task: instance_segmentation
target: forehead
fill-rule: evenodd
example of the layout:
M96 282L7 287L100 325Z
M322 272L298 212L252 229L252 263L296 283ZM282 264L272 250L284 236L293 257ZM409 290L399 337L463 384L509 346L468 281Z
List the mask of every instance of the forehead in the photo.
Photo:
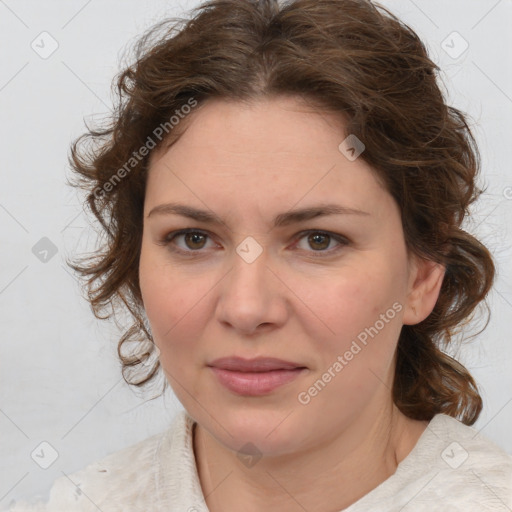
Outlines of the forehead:
M361 207L363 202L378 205L377 198L386 192L379 184L372 169L361 157L352 162L340 151L339 146L346 137L343 120L339 114L318 110L298 98L280 97L245 103L222 100L210 100L196 109L184 122L185 129L178 141L168 149L154 153L150 162L147 197L152 202L163 200L173 194L194 193L212 198L213 193L217 199L248 207L252 198L265 202L280 201L283 206L302 201L323 199L327 202L337 201L348 207Z
M175 145L184 150L194 147L198 149L207 148L210 155L214 157L217 152L228 151L245 155L256 154L278 154L288 151L290 158L295 154L303 154L318 155L322 150L333 144L337 147L344 134L344 125L340 114L327 111L322 111L298 97L279 96L245 102L220 99L210 99L195 109L183 122L184 133ZM323 141L322 147L318 146L319 138Z

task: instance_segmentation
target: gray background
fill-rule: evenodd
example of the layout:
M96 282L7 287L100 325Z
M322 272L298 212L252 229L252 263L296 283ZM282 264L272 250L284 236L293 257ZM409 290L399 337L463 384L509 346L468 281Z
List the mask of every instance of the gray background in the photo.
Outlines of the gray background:
M100 119L111 107L110 84L120 67L120 54L142 31L164 17L181 15L199 2L112 0L69 1L0 0L0 132L2 185L0 189L0 318L3 335L0 349L0 509L15 499L47 490L55 478L70 473L103 456L163 430L182 407L171 393L153 402L130 389L121 378L116 348L119 333L114 325L95 320L72 274L65 266L65 257L92 247L94 242L76 191L66 186L68 144L84 131L83 119ZM511 45L512 0L471 0L390 0L382 2L417 31L429 48L432 58L441 68L449 102L470 114L483 157L483 183L488 187L467 227L489 245L498 262L498 279L489 300L493 312L489 328L458 354L478 381L486 406L475 427L512 454L512 343L508 321L512 314L511 234L512 206L511 141L512 87ZM50 443L59 456L47 470L39 466L50 461L52 450L40 442ZM59 45L50 57L42 52L51 50L52 39ZM46 454L38 458L39 465L30 457L33 451ZM57 253L43 253L48 247L48 237ZM457 31L470 47L462 54L464 41L452 32Z

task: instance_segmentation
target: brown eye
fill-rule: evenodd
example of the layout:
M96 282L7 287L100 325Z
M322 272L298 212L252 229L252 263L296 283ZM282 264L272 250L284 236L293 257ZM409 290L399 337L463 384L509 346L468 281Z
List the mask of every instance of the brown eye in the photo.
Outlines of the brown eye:
M322 250L326 249L329 245L331 236L321 233L314 233L309 235L308 242L313 249L318 250Z
M199 256L204 254L208 248L212 249L214 245L213 241L207 233L201 231L190 229L169 233L158 243L161 245L178 254L186 256ZM213 245L208 247L208 243L209 239Z
M187 247L194 250L201 249L205 246L207 236L201 233L195 232L187 233L180 236L184 236L184 240Z
M340 235L332 233L320 231L313 231L302 232L296 247L299 249L306 252L315 257L328 256L333 255L350 243L348 239Z

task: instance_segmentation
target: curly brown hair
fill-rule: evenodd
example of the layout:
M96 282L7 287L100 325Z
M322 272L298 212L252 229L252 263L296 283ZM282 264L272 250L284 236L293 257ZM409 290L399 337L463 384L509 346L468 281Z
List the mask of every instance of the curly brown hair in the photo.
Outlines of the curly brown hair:
M365 150L361 157L372 166L400 207L407 249L418 256L445 265L446 271L440 294L432 313L418 325L403 325L398 343L393 394L394 403L409 418L429 421L436 413L446 413L471 426L478 418L483 404L474 380L465 367L447 354L447 349L473 316L476 308L485 298L494 281L495 269L490 252L476 239L461 228L470 206L482 192L475 184L480 167L480 154L464 113L446 104L438 83L438 66L429 58L427 50L415 32L385 8L368 0L298 0L280 3L276 0L212 0L196 8L189 19L166 19L151 28L135 42L135 61L116 76L116 107L106 126L88 131L73 142L69 159L76 178L72 184L87 190L86 203L101 226L105 241L97 252L70 265L85 279L88 298L97 318L109 318L125 307L134 320L117 345L125 381L139 387L151 382L159 370L159 361L146 365L152 342L143 307L138 271L143 225L143 207L150 150L175 142L187 127L184 105L202 104L210 98L244 101L278 95L299 96L317 107L340 114L346 121L346 131L364 142ZM138 356L122 354L122 345L131 340L142 347ZM176 128L168 120L185 118Z

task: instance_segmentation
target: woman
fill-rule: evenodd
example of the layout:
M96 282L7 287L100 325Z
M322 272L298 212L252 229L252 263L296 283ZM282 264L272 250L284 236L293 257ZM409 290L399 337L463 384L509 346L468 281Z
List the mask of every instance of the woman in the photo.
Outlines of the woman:
M185 409L169 429L55 482L48 504L35 508L19 505L12 510L79 511L302 511L509 510L512 506L512 459L471 427L483 407L475 381L464 367L442 351L491 290L495 268L487 248L460 228L469 206L477 197L478 150L463 113L446 105L437 83L436 68L416 34L385 9L363 0L300 0L281 5L274 1L218 0L203 5L192 19L176 31L165 22L141 38L136 63L118 77L120 101L113 124L85 135L72 146L72 165L88 195L88 204L108 235L100 254L75 266L87 280L91 303L98 317L111 305L127 307L135 320L118 345L126 380L135 386L149 385L161 371ZM92 152L81 147L85 137L96 143ZM135 342L140 351L128 354L125 347Z

